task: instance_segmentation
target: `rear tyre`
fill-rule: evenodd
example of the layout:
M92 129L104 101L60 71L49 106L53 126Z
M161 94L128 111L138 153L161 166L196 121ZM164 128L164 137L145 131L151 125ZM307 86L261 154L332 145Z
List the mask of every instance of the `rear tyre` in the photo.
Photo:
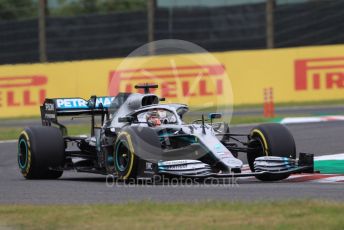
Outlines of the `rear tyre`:
M254 149L248 152L247 157L248 163L250 168L253 173L254 171L254 161L257 157L266 156L271 156L286 157L296 159L296 148L294 139L289 130L284 126L280 124L273 123L271 124L263 124L256 127L251 130L250 136L251 140L249 144L249 148ZM256 178L263 181L275 181L282 180L288 178L291 174L282 174L278 175L257 175Z
M116 141L114 152L114 165L115 171L120 179L126 180L131 179L136 179L137 171L137 158L135 155L134 149L130 134L126 132L121 132L123 133L120 133Z
M56 179L62 176L63 171L52 170L51 168L56 168L63 167L64 163L64 141L61 133L58 128L52 127L47 127L43 126L41 127L31 127L27 128L20 134L18 142L18 164L21 174L27 179Z

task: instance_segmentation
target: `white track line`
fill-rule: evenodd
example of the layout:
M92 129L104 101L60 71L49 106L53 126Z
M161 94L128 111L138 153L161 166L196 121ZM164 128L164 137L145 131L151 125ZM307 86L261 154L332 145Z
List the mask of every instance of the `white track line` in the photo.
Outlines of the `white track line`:
M336 115L332 115L334 116L322 116L304 117L289 117L283 118L280 122L280 123L285 124L291 124L310 123L324 122L331 121L344 121L344 116Z
M19 140L2 140L4 141L0 141L0 144L5 143L14 143L18 141Z
M325 155L319 156L315 156L314 159L315 161L330 160L344 160L344 153L339 153L337 154Z

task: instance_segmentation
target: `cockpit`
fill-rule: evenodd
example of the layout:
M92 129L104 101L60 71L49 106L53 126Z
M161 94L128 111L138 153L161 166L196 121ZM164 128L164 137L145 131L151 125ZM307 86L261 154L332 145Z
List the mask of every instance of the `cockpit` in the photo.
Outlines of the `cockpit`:
M177 124L178 122L176 115L171 111L167 109L163 108L153 108L151 109L145 110L140 112L136 114L136 121L140 123L146 123L150 126L152 127L164 125L169 124Z

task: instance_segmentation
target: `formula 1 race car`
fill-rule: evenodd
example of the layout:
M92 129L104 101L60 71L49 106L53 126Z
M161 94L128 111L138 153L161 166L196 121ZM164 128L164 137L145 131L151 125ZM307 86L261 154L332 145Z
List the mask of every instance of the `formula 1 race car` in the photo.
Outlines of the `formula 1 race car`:
M285 179L292 173L313 172L313 154L300 153L297 160L295 144L293 137L286 127L280 124L262 124L252 129L249 134L232 134L227 123L213 121L222 117L220 113L213 113L187 124L183 122L183 116L188 110L188 106L184 104L162 104L163 99L149 92L151 88L157 88L157 85L136 85L145 93L120 93L114 97L99 97L93 96L87 101L80 98L64 98L46 99L41 108L41 117L43 126L33 127L28 127L20 134L18 144L18 165L23 176L28 179L53 179L61 177L64 170L112 175L120 180L137 179L151 179L157 175L170 177L189 178L218 178L254 176L263 181L273 181ZM69 136L66 128L57 118L63 116L90 116L91 122L91 136ZM248 162L251 172L247 173L242 172L243 162L238 159L238 153L246 153Z

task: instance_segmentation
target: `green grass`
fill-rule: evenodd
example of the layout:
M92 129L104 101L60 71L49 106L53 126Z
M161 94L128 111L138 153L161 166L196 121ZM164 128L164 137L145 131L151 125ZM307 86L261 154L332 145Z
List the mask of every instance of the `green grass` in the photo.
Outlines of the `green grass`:
M279 118L280 117L270 118L266 118L262 116L247 116L235 117L233 116L230 123L231 125L244 124L257 123L261 123L272 122L274 120Z
M4 117L0 118L0 121L6 121L19 120L17 121L26 120L40 120L41 118L41 117L37 115L38 116L28 116L12 117Z
M344 105L344 96L343 99L339 100L330 100L316 101L312 101L294 102L289 102L275 103L275 107L288 107L301 106L299 107L308 106L327 106ZM245 104L241 105L236 105L235 104L234 109L256 108L262 108L263 105L261 104Z
M10 140L17 139L24 128L20 127L0 127L0 140ZM83 124L80 124L76 125L71 125L67 126L68 130L68 135L72 135L71 136L75 135L88 134L90 133L90 125Z
M16 128L8 127L0 127L0 140L9 140L16 139L18 138L20 133L22 130L22 128L14 127Z
M115 205L110 204L80 205L0 205L0 228L7 229L126 229L245 229L344 229L344 221L343 217L344 203L337 202L311 201L302 201L264 202L215 202L187 203L162 203L146 202L119 204Z
M344 96L343 99L339 100L333 100L313 101L293 102L289 102L275 103L275 107L297 107L318 106L340 106L344 105ZM259 109L263 108L263 104L261 103L259 104L244 104L234 105L233 108L234 110L253 109ZM219 110L224 109L229 107L222 106L218 106L220 107L208 107L204 108L200 107L195 107L191 109L198 110L213 111L217 109Z

